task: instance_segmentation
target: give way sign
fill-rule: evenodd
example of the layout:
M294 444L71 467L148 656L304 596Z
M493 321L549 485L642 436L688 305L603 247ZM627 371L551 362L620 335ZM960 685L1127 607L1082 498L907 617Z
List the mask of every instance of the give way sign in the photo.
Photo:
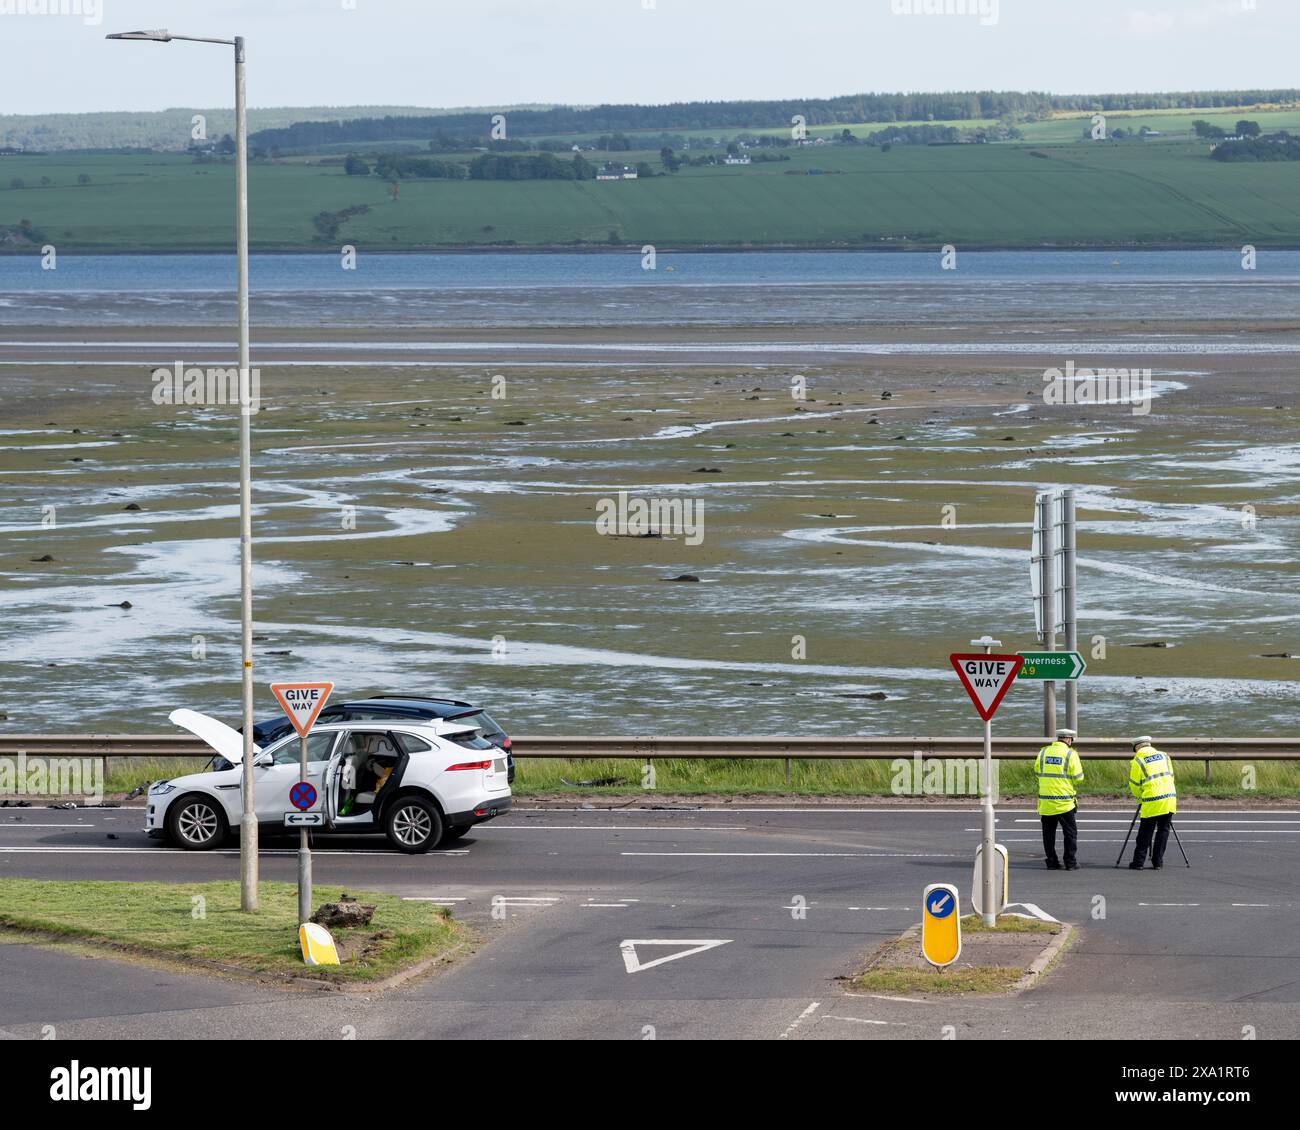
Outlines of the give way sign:
M334 687L332 682L271 683L270 688L299 736L305 736L315 721Z
M951 662L982 720L990 721L1013 683L1024 661L1022 656L975 653L956 653L949 656Z

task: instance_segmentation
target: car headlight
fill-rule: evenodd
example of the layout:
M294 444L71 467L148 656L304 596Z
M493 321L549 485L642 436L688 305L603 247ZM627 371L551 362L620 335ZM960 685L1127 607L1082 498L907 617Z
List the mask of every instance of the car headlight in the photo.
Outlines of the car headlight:
M148 796L164 796L175 790L176 786L166 781L157 781L149 789Z

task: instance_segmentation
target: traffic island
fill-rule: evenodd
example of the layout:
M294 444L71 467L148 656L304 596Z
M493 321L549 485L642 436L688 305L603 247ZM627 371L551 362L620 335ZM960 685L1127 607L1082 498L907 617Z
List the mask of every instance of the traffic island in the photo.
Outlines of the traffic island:
M93 881L62 882L22 879L0 879L0 927L13 940L70 943L109 955L274 981L308 983L324 987L362 984L371 990L402 981L469 951L474 939L468 928L452 920L447 909L374 892L318 886L316 903L338 902L345 893L375 909L371 920L363 926L332 928L341 964L315 967L304 965L298 939L297 886L291 883L264 882L259 885L259 912L241 913L238 882L188 883Z
M934 969L922 956L918 925L881 947L869 960L863 972L848 979L848 991L865 993L1000 994L1023 991L1052 966L1072 940L1075 931L1070 925L1002 914L995 927L985 927L979 915L968 915L961 920L961 955L955 963L943 969Z

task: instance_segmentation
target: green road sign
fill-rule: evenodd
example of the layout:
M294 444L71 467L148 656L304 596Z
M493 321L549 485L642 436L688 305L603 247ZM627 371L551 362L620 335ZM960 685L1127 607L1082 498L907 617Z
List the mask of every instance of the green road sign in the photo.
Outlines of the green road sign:
M1017 677L1023 679L1048 681L1055 680L1069 681L1078 679L1086 669L1086 665L1081 654L1077 652L1056 651L1054 652L1020 652L1024 662Z

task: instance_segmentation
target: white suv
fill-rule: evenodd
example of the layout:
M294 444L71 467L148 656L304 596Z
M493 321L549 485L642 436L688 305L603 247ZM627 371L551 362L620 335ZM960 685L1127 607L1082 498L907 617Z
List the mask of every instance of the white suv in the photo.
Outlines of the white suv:
M351 834L383 832L401 852L418 853L459 838L473 826L508 811L512 803L505 754L477 734L477 727L453 720L397 719L380 723L331 723L314 726L309 734L307 779L316 787L317 799L308 811L324 813L320 831ZM242 735L217 720L191 710L176 710L169 717L172 722L196 734L218 754L210 770L154 783L149 790L145 830L187 850L205 850L221 845L242 817ZM290 791L300 778L300 739L295 733L262 749L253 746L256 808L260 826L283 828L285 815L298 811L290 802Z

